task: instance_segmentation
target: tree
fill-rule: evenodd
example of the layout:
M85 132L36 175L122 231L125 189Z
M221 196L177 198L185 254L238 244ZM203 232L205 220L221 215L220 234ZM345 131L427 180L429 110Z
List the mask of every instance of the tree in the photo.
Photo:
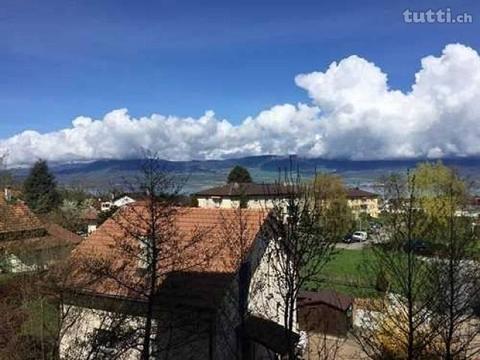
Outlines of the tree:
M347 190L343 182L342 178L336 175L326 174L317 174L314 179L312 191L323 226L325 232L330 234L335 241L340 241L352 228L354 221L353 215L347 200Z
M230 172L227 179L227 183L251 183L252 181L250 174L247 169L241 166L237 165L230 171Z
M0 190L2 191L6 188L12 185L13 180L12 177L11 173L7 170L7 161L8 153L3 153L5 154L0 154Z
M199 269L206 265L217 249L200 249L199 245L210 229L194 227L188 234L181 231L176 220L185 210L177 206L175 199L183 184L163 171L156 156L148 156L143 161L141 173L135 181L136 190L145 194L144 200L119 209L108 221L107 228L115 230L106 235L111 241L109 254L105 254L100 258L87 254L78 260L81 273L91 283L114 282L119 293L128 292L130 298L137 300L141 303L135 311L139 316L129 316L119 304L119 310L100 316L101 329L84 340L89 349L89 358L95 359L103 341L116 341L115 350L116 358L132 349L139 352L141 360L168 357L171 350L181 346L173 340L173 333L179 331L184 334L183 339L185 346L195 337L204 335L197 326L200 318L187 318L175 304L159 298L159 293L169 286L165 281L175 281L175 276L180 276L188 270ZM112 338L106 340L106 334ZM74 351L72 357L77 355Z
M37 213L47 213L55 209L60 204L60 197L56 185L55 177L50 171L45 160L38 160L32 167L28 176L24 182L24 193L25 201L32 210Z
M268 218L266 231L273 247L270 256L271 260L269 264L270 269L277 279L279 288L282 289L280 308L284 314L283 323L286 333L286 339L288 347L288 359L297 359L295 339L291 335L296 329L296 301L300 291L306 288L318 287L323 280L323 269L334 253L335 246L334 241L337 232L332 223L332 227L326 226L322 218L323 202L314 196L314 190L311 184L303 184L298 176L294 176L290 170L290 174L286 176L290 192L286 198L285 195L279 196L271 213Z
M418 165L413 172L416 179L418 196L421 207L436 224L435 228L438 229L445 227L446 223L450 217L450 212L453 207L456 210L465 203L468 193L468 187L466 182L461 179L453 169L446 166L439 162L435 163L422 163Z
M467 216L457 216L457 210L462 209L461 199L466 186L462 185L462 180L453 173L449 173L449 177L435 187L440 190L436 195L445 207L429 216L439 218L436 222L436 231L432 234L434 242L442 245L441 257L432 259L433 267L431 274L431 284L437 291L432 310L432 322L434 327L438 329L438 338L435 344L435 353L443 359L450 360L462 358L471 358L480 352L480 346L473 341L480 333L480 327L475 309L477 300L480 295L480 271L477 247L478 239L472 227L472 219ZM429 185L434 185L436 181L434 179Z
M383 279L385 294L380 300L372 301L369 315L364 318L365 326L355 333L363 348L370 358L382 359L388 356L405 359L468 359L476 355L480 349L474 340L480 333L475 301L480 296L480 276L476 246L478 240L472 228L472 219L463 215L462 209L468 196L468 186L453 170L439 163L419 164L416 169L405 177L393 176L386 183L386 193L390 202L385 227L388 233L384 244L375 248L376 262L369 267ZM426 245L440 250L417 254Z
M387 190L391 205L384 227L387 234L381 245L374 247L374 260L365 266L373 278L382 283L379 288L386 287L387 291L378 298L371 301L363 317L361 326L353 332L369 359L401 359L416 360L429 358L437 334L430 322L437 292L432 285L431 279L432 267L431 262L417 254L416 243L431 231L429 218L421 208L415 175L409 174L405 177L394 176L389 180Z

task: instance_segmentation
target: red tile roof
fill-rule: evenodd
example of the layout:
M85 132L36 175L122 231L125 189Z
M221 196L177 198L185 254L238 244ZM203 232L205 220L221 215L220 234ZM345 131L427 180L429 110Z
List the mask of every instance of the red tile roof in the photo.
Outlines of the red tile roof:
M81 242L82 238L56 224L48 224L44 223L30 210L26 204L20 201L5 202L3 199L0 203L0 247L3 248L13 249L17 248L23 251L33 250L37 250L41 248L49 248L61 246L68 246L75 245Z
M41 222L23 202L17 201L10 203L5 202L3 199L0 203L0 233L7 233L33 230L43 228L43 226Z
M235 273L243 252L250 250L266 216L264 211L248 210L189 208L173 208L173 222L161 224L165 217L159 217L158 246L163 257L159 262L157 272L160 276L161 283L168 275L175 272L190 273L230 274ZM71 286L78 291L91 292L107 296L138 297L138 289L144 286L145 278L139 270L140 239L151 217L145 202L138 202L123 208L101 226L73 251L71 260L77 270L72 277ZM99 267L109 274L115 272L115 280L109 276L97 276Z
M378 194L377 194L356 188L351 188L347 189L347 198L351 199L366 198L377 198L378 196Z

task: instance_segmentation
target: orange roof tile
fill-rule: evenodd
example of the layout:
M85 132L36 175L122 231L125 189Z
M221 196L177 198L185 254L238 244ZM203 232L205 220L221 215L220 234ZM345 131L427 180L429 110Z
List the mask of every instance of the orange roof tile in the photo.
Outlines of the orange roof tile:
M172 222L163 220L168 216L161 216L158 221L157 242L161 258L157 265L157 273L160 277L159 282L163 282L168 274L179 272L190 273L206 273L229 274L235 273L243 255L250 250L258 234L267 214L262 211L247 209L238 210L194 208L170 208ZM138 293L144 284L146 278L139 269L140 237L146 235L145 229L151 218L146 203L138 202L122 209L100 227L73 251L71 260L76 269L72 277L71 286L77 290L112 296L139 297Z
M45 224L30 210L26 204L20 201L9 202L3 201L0 204L0 248L21 249L22 251L35 250L42 248L51 248L61 246L75 245L81 242L82 238L56 224Z
M37 229L42 228L42 224L41 222L26 205L25 203L18 201L11 203L6 203L4 200L0 205L0 233L4 233L25 231L29 231Z

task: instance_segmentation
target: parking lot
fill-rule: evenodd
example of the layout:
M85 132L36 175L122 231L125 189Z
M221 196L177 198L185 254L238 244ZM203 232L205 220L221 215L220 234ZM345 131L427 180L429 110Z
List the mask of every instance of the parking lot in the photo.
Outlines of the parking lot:
M381 239L385 239L386 235L386 233L382 231L378 231L380 232L368 234L368 237L366 241L362 242L356 242L348 243L340 242L336 244L336 248L339 249L360 250L364 248L383 241L385 241Z
M373 242L371 239L367 239L369 240L363 242L343 243L344 242L338 243L336 244L336 248L339 249L359 250L360 250L373 244Z

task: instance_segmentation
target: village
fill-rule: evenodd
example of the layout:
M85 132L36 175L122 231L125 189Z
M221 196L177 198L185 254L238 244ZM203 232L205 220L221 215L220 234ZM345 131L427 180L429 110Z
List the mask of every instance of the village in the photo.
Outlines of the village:
M480 293L479 248L480 200L454 170L440 163L420 163L407 174L389 174L378 193L346 185L337 174L319 173L310 179L302 179L292 170L274 183L256 183L246 168L235 165L224 184L187 194L182 191L183 183L160 167L156 157L147 157L136 181L112 192L97 195L81 189L58 186L45 161L38 161L22 182L2 173L3 194L0 200L0 317L0 347L14 359L402 359L472 359L480 349Z
M480 360L480 1L456 0L252 0L0 0L0 360Z

